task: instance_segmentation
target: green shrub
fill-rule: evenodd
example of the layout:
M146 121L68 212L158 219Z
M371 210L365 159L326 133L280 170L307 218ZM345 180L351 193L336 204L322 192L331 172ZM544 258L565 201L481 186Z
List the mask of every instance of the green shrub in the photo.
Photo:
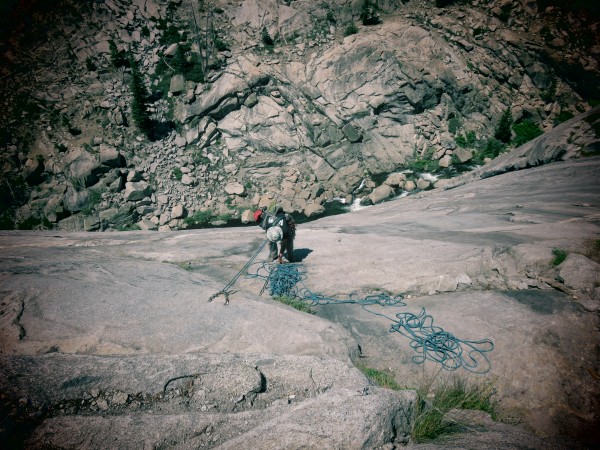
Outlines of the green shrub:
M494 138L489 138L485 143L482 149L474 155L473 162L477 164L483 163L484 159L487 158L493 159L497 157L501 153L506 149L505 144L498 140Z
M270 35L266 27L263 27L261 31L261 39L264 45L268 48L272 48L274 45L274 41L272 37Z
M450 134L455 135L456 135L457 132L461 125L460 119L456 118L457 117L453 117L448 120L448 130Z
M370 0L363 0L361 9L360 18L363 24L367 26L370 25L375 25L381 23L381 20L379 14L379 9L376 3Z
M438 160L426 159L414 159L408 164L407 169L411 170L414 172L421 173L425 172L434 173L439 170L439 164Z
M461 134L456 137L455 141L458 146L462 148L472 148L475 146L476 142L476 136L474 131L468 131L465 136Z
M460 430L460 424L446 420L446 414L453 409L481 410L490 414L494 417L496 413L496 403L492 398L494 391L492 383L467 383L463 378L455 377L450 380L439 383L434 389L431 383L421 386L417 390L418 399L416 407L416 415L412 432L412 438L417 443L424 442Z
M554 256L552 263L553 266L557 266L561 264L566 258L568 254L569 253L565 250L560 248L553 248L552 253Z
M229 45L218 36L216 38L215 36L214 43L215 49L218 51L226 51L230 50L230 49Z
M534 123L530 119L526 119L512 126L516 136L514 143L516 147L522 145L543 134L543 131Z
M184 219L184 223L189 226L198 225L205 225L209 224L213 217L213 214L209 211L196 211L193 215L189 216Z
M163 45L168 46L174 43L178 43L183 40L184 40L179 32L178 28L171 24L172 25L165 26L163 33L160 39L160 43Z
M558 125L559 124L567 121L573 118L575 116L569 111L562 110L559 114L554 120L554 125Z
M95 64L93 59L89 56L88 56L85 61L87 71L93 71L97 70L97 66Z
M172 171L172 175L176 180L181 181L183 174L181 170L182 169L175 167Z
M26 230L47 229L52 229L53 225L45 218L41 219L33 217L29 217L29 218L17 224L17 230Z
M201 151L199 150L195 150L192 156L193 161L195 165L210 165L210 161L207 156L203 156Z
M511 3L506 3L500 6L501 10L501 11L498 17L502 22L506 22L509 20L511 11L513 7Z
M358 32L358 29L355 23L351 21L350 23L349 21L344 30L344 36L348 36L359 33Z
M511 109L509 106L503 113L496 128L494 136L496 139L506 144L510 142L512 135L511 131L511 127L513 122Z
M85 216L90 216L96 209L98 205L101 201L102 197L100 192L90 190L87 203L81 212Z
M193 55L185 71L184 75L187 80L192 81L198 83L204 83L205 79L204 73L201 62L199 60L197 55Z

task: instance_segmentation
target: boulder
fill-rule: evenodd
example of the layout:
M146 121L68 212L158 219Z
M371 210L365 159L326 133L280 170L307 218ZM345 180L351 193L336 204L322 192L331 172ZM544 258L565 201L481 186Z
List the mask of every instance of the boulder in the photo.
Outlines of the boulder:
M106 166L103 166L100 160L85 150L79 150L78 154L70 164L68 170L69 175L86 187L92 186L98 182L100 174L108 172L110 168Z
M452 164L452 160L451 155L445 155L439 159L439 166L443 168L447 168L448 167Z
M418 189L423 190L424 190L430 187L431 185L432 184L428 181L422 178L419 178L417 181L416 186Z
M174 206L171 212L171 218L174 219L184 218L186 216L187 212L186 208L181 204L176 204L178 205Z
M467 149L460 148L456 150L455 149L454 153L460 162L463 163L470 161L473 157L473 152Z
M325 211L325 207L318 203L311 203L306 206L304 213L307 217L314 217L323 214Z
M597 286L600 282L600 264L599 264L580 254L571 253L559 267L559 275L564 280L564 284L568 287L580 291L591 291L591 286Z
M254 222L254 211L250 209L246 209L248 210L244 210L241 216L241 222L245 224Z
M186 89L185 79L183 75L178 74L176 75L175 75L171 78L169 92L175 95L175 94L179 94L185 91Z
M354 143L358 142L362 140L362 135L361 131L351 124L349 123L342 127L342 131L347 138L350 142Z
M63 205L66 210L72 213L78 212L82 210L88 203L90 194L88 190L86 189L79 191L73 187L69 186L66 191L63 198Z
M383 184L372 191L369 195L370 200L374 204L379 203L388 198L395 192L392 187L386 184Z
M58 229L62 231L79 231L83 230L84 226L84 216L81 214L75 214L59 221L57 224Z
M126 201L138 201L151 194L152 190L148 183L144 181L139 181L137 182L127 182L125 185L125 189L124 196Z
M233 182L227 184L224 189L227 194L232 195L245 196L246 192L245 188L241 183L237 182Z
M398 187L404 185L402 184L406 181L406 177L404 174L396 172L396 173L389 174L385 181L384 180L384 184L394 187Z
M101 164L114 168L119 167L125 166L125 159L115 147L105 144L100 144L99 152L100 156L100 160Z

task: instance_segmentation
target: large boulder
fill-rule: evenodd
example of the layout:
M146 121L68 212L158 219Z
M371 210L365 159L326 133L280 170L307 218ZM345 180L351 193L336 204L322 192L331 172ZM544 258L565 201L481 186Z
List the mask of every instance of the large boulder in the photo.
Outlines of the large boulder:
M83 186L88 187L97 183L101 174L108 172L110 168L102 164L102 162L96 157L85 150L80 149L75 157L69 165L68 170L69 175Z
M143 181L136 182L126 182L125 187L124 196L126 201L138 201L143 199L148 196L152 193L152 189L147 182Z
M112 146L105 144L100 144L99 152L100 156L100 162L104 165L114 168L121 167L125 166L125 158L121 154L118 149Z
M387 185L388 184L384 184L374 189L369 195L369 198L372 204L379 203L388 198L394 193L394 191L391 186Z

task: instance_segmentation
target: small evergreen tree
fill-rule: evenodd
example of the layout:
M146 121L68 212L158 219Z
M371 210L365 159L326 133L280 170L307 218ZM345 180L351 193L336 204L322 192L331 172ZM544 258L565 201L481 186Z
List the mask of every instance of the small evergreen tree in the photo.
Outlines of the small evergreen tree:
M359 33L358 32L358 29L356 25L353 21L349 22L348 22L344 30L344 36L348 36Z
M497 126L495 132L494 137L500 141L504 143L509 143L511 139L511 127L513 122L511 109L509 106L503 113Z
M381 23L381 20L379 14L379 9L376 3L371 0L363 0L360 16L361 22L362 20L363 25L375 25Z
M149 97L142 75L139 70L138 66L131 53L129 53L128 57L131 73L130 87L132 94L132 102L131 106L132 112L132 117L138 128L147 135L150 129L150 116L146 104Z
M272 37L270 35L266 27L263 27L261 33L261 37L263 44L267 47L272 48L274 45L274 41Z

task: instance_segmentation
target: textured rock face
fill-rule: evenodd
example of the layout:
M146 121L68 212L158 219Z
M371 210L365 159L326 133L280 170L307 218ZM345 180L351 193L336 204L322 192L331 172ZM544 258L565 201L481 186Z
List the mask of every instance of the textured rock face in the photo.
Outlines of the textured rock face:
M106 448L106 440L123 447L170 445L174 447L279 448L374 448L404 444L413 412L414 394L406 391L394 392L374 387L351 363L363 349L359 361L393 376L400 384L409 387L455 379L492 385L501 416L515 418L548 438L526 448L586 448L598 440L600 417L598 335L598 225L600 185L600 157L554 163L477 180L448 190L437 189L347 214L328 217L298 225L295 256L303 262L307 289L335 297L387 292L401 295L406 305L318 304L314 315L299 312L259 294L264 281L239 276L227 307L222 296L207 300L237 275L265 239L259 226L172 232L85 233L5 231L0 234L2 286L0 324L0 408L5 412L0 435L25 440L24 447L100 448ZM423 307L436 325L460 339L492 339L495 348L475 361L484 374L472 375L463 367L448 373L432 361L417 365L411 357L420 355L409 337L390 332L398 313L420 314ZM505 443L512 430L483 421L472 435L489 448L521 448L532 436ZM134 214L125 209L88 217L79 227L93 227L94 221L118 223L119 214ZM569 256L559 266L553 266L553 248L568 249ZM178 211L162 209L166 228ZM82 217L75 215L60 222L66 225ZM268 257L264 247L256 262ZM447 420L466 413L456 410ZM580 441L567 445L567 436Z
M553 31L560 23L560 9L540 11L528 3L513 2L508 6L499 1L439 8L417 1L405 4L394 0L380 2L382 23L372 26L359 25L357 34L347 35L345 26L360 14L360 1L342 0L326 3L247 0L234 5L223 1L211 2L210 14L188 2L114 0L108 3L78 4L64 11L49 10L31 20L29 37L63 22L68 32L73 22L89 24L76 33L57 33L57 38L31 45L19 34L9 41L4 70L9 80L1 91L10 107L3 111L2 126L10 131L3 144L3 170L15 185L22 176L27 183L17 195L6 193L11 207L5 220L17 222L33 217L58 222L59 215L45 212L34 200L48 198L77 181L78 189L93 187L102 196L99 202L89 204L85 211L97 212L130 202L132 209L142 206L126 192L116 168L135 169L169 209L180 203L191 213L209 210L214 217L226 214L237 219L267 194L290 210L309 216L332 198L367 199L386 174L409 168L414 160L426 159L431 167L446 168L445 176L476 161L495 131L500 115L510 105L514 121L527 120L546 131L565 118L590 108L582 94L592 90L599 75L596 47L586 47L580 30L595 32L583 16L571 15L573 41L560 46ZM150 95L145 102L152 130L146 137L134 125L130 71L123 68L124 55L130 50ZM408 173L408 188L427 189L438 181L419 182L420 173ZM153 208L139 218L139 226L160 216L157 198L150 197ZM223 189L232 182L242 183L247 196ZM568 157L581 155L580 148L569 143ZM36 114L20 110L25 96ZM566 76L564 67L583 66ZM411 190L396 184L394 194ZM315 196L316 181L322 190ZM31 132L37 138L29 145ZM25 65L30 74L18 70Z

